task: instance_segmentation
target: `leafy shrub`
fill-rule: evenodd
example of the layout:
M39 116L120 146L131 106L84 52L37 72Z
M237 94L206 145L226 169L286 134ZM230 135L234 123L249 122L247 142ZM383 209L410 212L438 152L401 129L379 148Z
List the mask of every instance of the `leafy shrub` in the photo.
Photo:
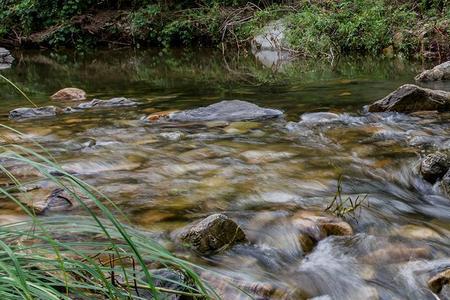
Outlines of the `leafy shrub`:
M286 18L288 26L288 40L292 47L306 55L315 55L332 51L345 52L365 52L376 53L393 43L393 34L416 22L416 14L410 11L404 6L391 7L382 0L345 0L337 2L326 2L326 4L306 5Z

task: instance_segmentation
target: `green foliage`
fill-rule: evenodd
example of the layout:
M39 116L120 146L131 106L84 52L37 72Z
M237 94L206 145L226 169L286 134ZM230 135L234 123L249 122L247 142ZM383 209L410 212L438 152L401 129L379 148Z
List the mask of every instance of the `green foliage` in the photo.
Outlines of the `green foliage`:
M170 46L233 44L240 46L246 43L270 21L283 18L288 28L288 41L292 49L306 56L330 55L353 52L364 53L379 53L382 49L392 46L396 52L412 53L423 50L425 44L431 52L449 48L449 28L450 6L448 0L343 0L305 1L274 0L256 1L234 0L184 0L180 1L142 0L98 1L88 0L2 0L0 4L0 39L19 41L19 45L28 44L51 47L74 47L80 50L106 44ZM24 37L26 42L22 43Z
M351 217L354 221L358 222L358 217L356 214L361 211L363 206L369 207L368 199L368 195L361 196L359 195L354 198L349 196L346 198L342 198L342 176L340 176L338 180L337 189L336 193L334 197L327 207L326 206L325 212L329 212L340 218L344 218Z
M384 48L393 44L394 34L402 31L406 28L411 28L417 21L416 13L405 6L390 6L383 0L344 0L342 1L325 2L327 4L306 5L286 18L286 23L289 24L288 39L293 48L306 55L314 56L318 54L326 54L332 51L345 53L350 52L364 52L377 53Z

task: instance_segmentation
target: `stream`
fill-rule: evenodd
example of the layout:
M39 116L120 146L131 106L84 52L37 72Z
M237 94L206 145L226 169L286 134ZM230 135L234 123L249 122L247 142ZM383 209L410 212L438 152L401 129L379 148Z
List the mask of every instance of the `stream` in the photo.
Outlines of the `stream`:
M432 65L404 59L360 57L344 58L332 65L327 61L309 61L297 60L280 65L265 66L250 55L225 57L215 51L104 50L81 55L68 52L25 51L13 53L16 59L12 67L0 72L22 88L39 106L60 105L48 97L61 88L75 86L88 92L88 99L122 97L135 99L137 106L89 110L47 118L18 121L8 120L9 110L30 105L6 82L0 82L0 122L24 133L27 138L43 145L64 169L78 176L105 194L124 211L133 226L152 233L165 246L180 256L239 282L258 283L258 288L270 290L261 299L436 299L426 285L432 273L450 266L450 199L437 184L433 185L422 179L417 170L422 157L438 150L445 152L450 148L450 113L424 113L414 114L384 113L364 114L363 106L384 97L404 83L413 83L416 74ZM214 213L224 213L240 225L249 241L214 256L202 257L174 244L170 237L171 232ZM241 122L145 122L144 117L160 111L192 109L231 99L243 100L265 107L284 111L282 118ZM299 239L296 225L306 215L314 216L323 213L339 190L342 198L360 199L364 204L345 220L353 229L353 235L331 235L319 240L313 249L306 250ZM25 218L14 204L0 201L0 222L5 223ZM11 141L27 144L10 131L0 128L0 143ZM18 165L14 172L25 181L36 176L29 167ZM231 290L224 292L224 299L247 299L246 294ZM450 91L450 81L425 86ZM30 192L36 198L48 192L44 185ZM83 213L79 209L61 214Z

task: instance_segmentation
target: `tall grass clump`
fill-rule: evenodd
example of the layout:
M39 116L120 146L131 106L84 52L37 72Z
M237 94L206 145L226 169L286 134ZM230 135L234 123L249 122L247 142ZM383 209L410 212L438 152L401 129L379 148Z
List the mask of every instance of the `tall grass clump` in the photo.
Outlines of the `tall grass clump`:
M0 185L0 202L12 201L22 209L28 216L27 220L10 224L0 224L0 296L4 299L90 299L98 298L117 299L164 299L169 295L180 295L194 299L207 299L212 292L204 285L191 264L175 257L145 233L121 224L112 212L107 206L115 207L108 198L95 189L76 177L64 171L51 158L39 153L43 150L5 143L0 145L0 177L9 184ZM63 215L37 217L31 206L24 205L20 197L25 185L8 168L17 164L30 166L41 174L42 178L50 181L76 200L77 204L85 210L87 216L71 216ZM154 268L168 268L177 272L183 280L154 274ZM16 131L2 125L3 129Z

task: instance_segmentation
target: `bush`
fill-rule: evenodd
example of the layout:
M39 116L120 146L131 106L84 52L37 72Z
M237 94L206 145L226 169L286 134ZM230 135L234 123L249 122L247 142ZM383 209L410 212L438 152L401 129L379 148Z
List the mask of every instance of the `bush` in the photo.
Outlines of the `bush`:
M289 15L286 19L288 26L288 41L293 48L308 56L313 56L334 51L343 53L354 52L363 52L376 53L393 43L394 34L408 28L416 22L416 13L409 11L405 6L394 7L387 5L384 0L343 0L314 5L306 5L300 8L298 12Z

